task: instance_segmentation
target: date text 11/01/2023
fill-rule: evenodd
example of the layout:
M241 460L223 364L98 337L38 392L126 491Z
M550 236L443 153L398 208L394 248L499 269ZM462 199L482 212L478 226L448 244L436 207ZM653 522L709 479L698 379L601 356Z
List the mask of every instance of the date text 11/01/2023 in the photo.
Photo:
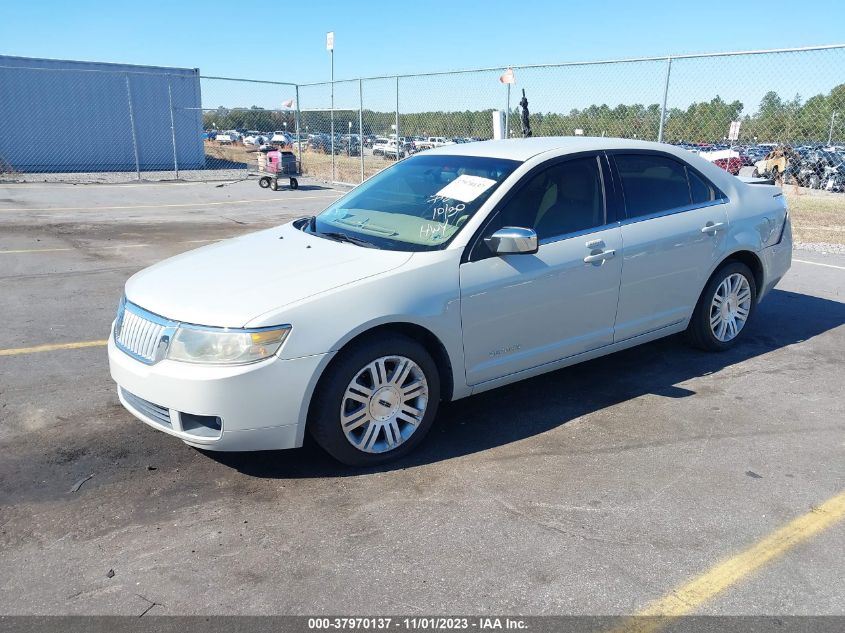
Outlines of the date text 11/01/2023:
M390 629L411 630L515 630L526 629L528 625L524 620L518 618L500 617L422 617L353 617L309 618L307 626L309 630L380 630Z

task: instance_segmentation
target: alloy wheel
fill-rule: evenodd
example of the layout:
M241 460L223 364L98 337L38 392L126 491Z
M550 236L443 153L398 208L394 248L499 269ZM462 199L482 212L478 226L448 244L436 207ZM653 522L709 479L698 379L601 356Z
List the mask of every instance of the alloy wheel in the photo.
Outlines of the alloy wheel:
M722 280L715 292L710 306L709 321L712 332L716 339L724 343L734 339L744 327L750 313L752 295L749 283L745 276L739 273L733 273Z
M422 422L427 408L429 388L424 372L417 363L405 356L383 356L369 363L358 372L346 388L341 402L340 425L348 442L357 449L367 453L383 453L393 450L410 438Z

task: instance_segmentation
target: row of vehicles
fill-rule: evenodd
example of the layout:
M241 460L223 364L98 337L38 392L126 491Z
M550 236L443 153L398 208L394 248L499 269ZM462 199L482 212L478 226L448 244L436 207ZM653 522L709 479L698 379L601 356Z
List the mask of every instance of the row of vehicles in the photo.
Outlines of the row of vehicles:
M699 155L734 175L738 175L743 167L753 167L751 176L771 179L814 189L821 189L837 192L845 192L845 146L818 144L810 144L796 147L773 143L765 143L754 145L698 144L678 143L677 146Z
M295 141L295 137L286 131L282 130L270 131L264 132L256 130L226 130L222 131L214 130L206 130L202 135L204 140L215 141L219 144L223 145L227 145L239 143L259 147L273 145L291 145Z
M480 139L465 137L456 138L444 137L424 137L420 136L408 137L401 137L397 140L396 135L381 136L369 134L363 136L356 134L336 134L332 143L332 135L325 133L308 134L306 148L310 150L328 154L333 151L337 155L359 156L363 148L372 149L372 156L379 156L389 159L403 158L421 151L451 145L472 142Z
M397 143L396 135L392 134L387 137L370 136L365 138L365 145L372 148L374 156L382 156L389 159L401 158L422 151L452 145L474 142L482 139L470 137L454 137L432 136L425 137L419 136L401 137Z
M798 147L782 146L775 147L760 160L754 163L754 175L782 181L786 184L796 184L800 186L837 192L845 192L845 147L815 145Z

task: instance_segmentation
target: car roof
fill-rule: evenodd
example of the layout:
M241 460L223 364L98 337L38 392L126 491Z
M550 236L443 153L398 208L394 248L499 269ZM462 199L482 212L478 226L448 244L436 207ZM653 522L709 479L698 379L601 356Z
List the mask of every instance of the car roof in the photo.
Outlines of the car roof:
M729 194L743 185L736 177L697 154L680 147L663 143L618 138L574 136L572 137L536 137L521 139L493 140L461 144L446 145L426 151L424 155L448 155L485 157L507 159L525 162L534 157L544 154L564 155L585 151L624 150L641 151L645 150L658 151L673 156L694 167L708 178L723 191Z
M673 154L680 148L662 143L618 138L573 136L571 137L539 137L482 141L465 144L448 145L426 151L427 154L435 154L479 156L525 161L540 154L551 152L573 153L584 151L617 150L657 150Z

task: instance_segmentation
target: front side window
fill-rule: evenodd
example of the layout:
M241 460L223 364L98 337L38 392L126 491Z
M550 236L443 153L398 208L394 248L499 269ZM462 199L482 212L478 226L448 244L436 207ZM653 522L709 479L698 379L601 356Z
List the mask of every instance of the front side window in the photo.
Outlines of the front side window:
M600 168L597 157L591 156L564 161L550 167L531 177L502 208L487 232L491 233L505 226L521 227L534 229L540 240L557 237L605 225L605 206Z
M498 187L521 163L517 161L493 158L452 155L420 155L406 159L374 176L337 201L314 219L308 230L314 233L336 238L345 236L388 250L419 251L440 249L452 239Z
M691 204L691 195L684 165L677 161L664 156L648 154L616 154L614 158L622 183L627 214L630 219L688 206Z

